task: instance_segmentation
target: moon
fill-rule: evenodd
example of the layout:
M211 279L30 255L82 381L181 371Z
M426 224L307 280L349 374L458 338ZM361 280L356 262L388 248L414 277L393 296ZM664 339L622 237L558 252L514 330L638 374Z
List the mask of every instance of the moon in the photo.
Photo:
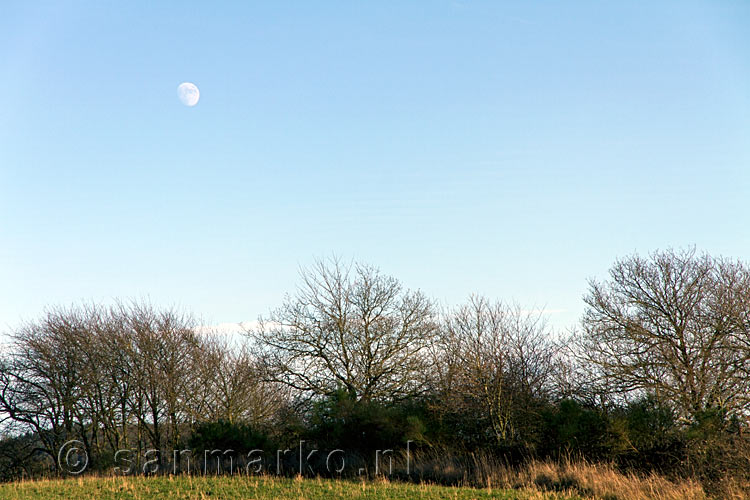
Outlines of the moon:
M178 86L177 90L178 96L181 102L185 105L189 107L195 106L198 102L200 97L200 93L198 87L194 84L190 82L183 82Z

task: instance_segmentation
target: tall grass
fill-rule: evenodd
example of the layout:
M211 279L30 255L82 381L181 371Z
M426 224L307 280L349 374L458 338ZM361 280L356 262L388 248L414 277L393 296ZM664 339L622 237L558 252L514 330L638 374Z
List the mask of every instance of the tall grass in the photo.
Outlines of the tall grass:
M612 500L640 500L645 499L668 500L700 500L712 498L731 499L750 498L736 482L727 481L709 495L699 482L691 479L671 479L655 473L644 474L620 472L614 465L593 463L580 460L542 461L533 460L519 466L512 466L490 454L472 454L462 459L452 456L434 453L423 455L412 461L411 473L422 480L501 490L509 489L543 493L556 492L563 498L579 497Z
M747 488L737 481L726 480L716 489L708 491L697 481L689 479L671 479L658 474L623 473L613 465L574 460L548 461L531 461L519 466L511 466L491 454L475 453L460 457L433 452L412 456L408 475L400 458L394 465L394 475L389 479L383 476L342 479L316 477L312 478L238 474L234 475L130 476L95 476L35 481L21 481L0 485L0 499L53 498L128 498L148 500L164 498L196 498L316 499L320 498L371 499L451 498L456 499L502 498L511 499L693 500L750 498Z

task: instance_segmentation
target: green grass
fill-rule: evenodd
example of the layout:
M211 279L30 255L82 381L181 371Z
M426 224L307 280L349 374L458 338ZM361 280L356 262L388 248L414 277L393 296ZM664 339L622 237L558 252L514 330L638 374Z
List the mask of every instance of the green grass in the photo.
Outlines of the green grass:
M134 499L221 499L294 500L341 499L352 500L401 499L405 500L418 499L430 500L437 499L471 500L490 499L556 499L561 497L536 491L523 491L461 488L377 481L371 482L362 482L316 479L292 479L273 477L212 477L183 476L179 477L88 477L52 480L22 481L0 485L0 499Z

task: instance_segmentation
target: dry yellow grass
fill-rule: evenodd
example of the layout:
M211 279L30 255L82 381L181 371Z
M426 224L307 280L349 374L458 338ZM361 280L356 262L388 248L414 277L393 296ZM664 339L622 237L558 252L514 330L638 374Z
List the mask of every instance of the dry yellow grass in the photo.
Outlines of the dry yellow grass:
M506 467L498 467L491 471L486 471L485 480L489 485L493 484L500 488L511 488L544 491L556 490L572 495L605 499L630 500L655 499L662 500L702 500L708 498L702 486L695 481L685 480L674 482L655 474L644 475L622 474L613 467L608 465L588 464L580 462L574 463L533 462L520 469L514 471Z
M581 461L564 461L558 462L532 461L521 467L511 467L490 455L474 456L470 467L459 466L448 458L435 456L431 459L422 456L420 473L425 477L451 477L460 483L491 489L542 492L556 492L563 498L581 497L614 500L640 500L644 499L669 500L739 499L750 498L737 484L729 481L721 486L721 492L710 496L698 481L687 479L672 481L665 477L654 473L650 474L621 473L616 467L606 464L594 464ZM474 471L468 475L464 473L466 469Z

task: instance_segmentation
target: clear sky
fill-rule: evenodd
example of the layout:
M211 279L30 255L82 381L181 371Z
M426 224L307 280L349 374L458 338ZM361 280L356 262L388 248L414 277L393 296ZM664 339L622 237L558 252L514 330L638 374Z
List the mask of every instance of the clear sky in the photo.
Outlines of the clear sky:
M212 324L254 320L294 289L298 267L332 253L369 262L447 304L457 304L473 291L550 310L550 322L562 328L579 320L588 277L604 277L615 257L695 244L699 250L746 259L750 253L750 2L481 2L467 1L401 2L17 2L3 2L0 18L0 330L38 316L46 305L137 296L190 309ZM186 80L199 86L202 98L194 108L181 105L177 86Z

